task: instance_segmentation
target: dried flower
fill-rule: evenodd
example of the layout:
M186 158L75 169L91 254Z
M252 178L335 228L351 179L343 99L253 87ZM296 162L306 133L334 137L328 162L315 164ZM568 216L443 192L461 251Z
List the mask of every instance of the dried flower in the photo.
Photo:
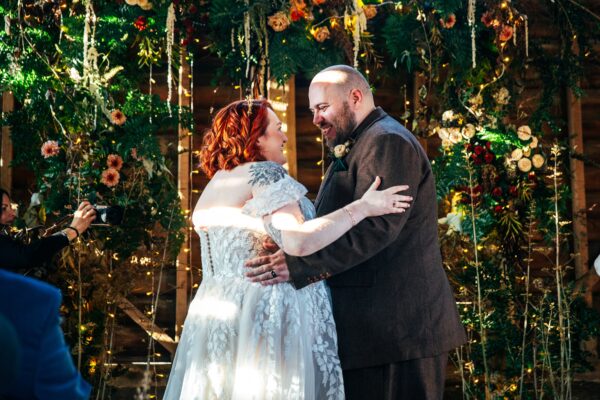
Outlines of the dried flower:
M531 143L530 141L529 145L531 148L535 148L537 147L539 143L537 137L536 137L532 135L531 139Z
M513 151L511 154L511 159L515 161L519 160L523 157L523 153L522 149L518 148L514 150Z
M499 36L500 41L505 42L511 39L513 35L513 27L509 25L503 25L501 30Z
M522 158L518 161L517 165L520 171L524 172L528 172L531 170L532 166L531 160L528 158Z
M282 11L280 11L268 17L268 24L274 31L279 32L284 31L290 25L290 21L286 14Z
M377 7L374 5L366 5L362 7L366 18L369 19L370 19L374 18L377 14Z
M122 168L123 164L123 160L122 159L119 155L115 154L110 154L107 159L107 166L114 169L118 171Z
M517 130L517 134L520 140L526 141L530 139L532 135L532 132L530 127L526 125L522 125L524 126L520 126Z
M545 158L540 154L534 154L532 158L532 162L533 166L537 169L541 168L544 164L545 162Z
M473 106L478 106L482 104L483 104L483 96L482 98L481 94L477 94L469 99L468 102Z
M503 105L507 105L509 103L510 97L510 93L506 87L503 87L493 94L493 97L497 104Z
M126 118L122 111L116 109L111 112L111 122L116 125L122 125L126 122Z
M119 182L120 178L120 174L119 173L116 169L112 168L108 168L108 169L102 172L101 183L102 183L108 187L112 187L116 186Z
M47 141L42 145L41 150L41 154L43 157L47 159L47 158L55 156L59 154L60 150L60 148L57 141Z
M321 43L328 39L330 35L330 33L327 27L319 27L313 30L312 29L312 34L316 41Z

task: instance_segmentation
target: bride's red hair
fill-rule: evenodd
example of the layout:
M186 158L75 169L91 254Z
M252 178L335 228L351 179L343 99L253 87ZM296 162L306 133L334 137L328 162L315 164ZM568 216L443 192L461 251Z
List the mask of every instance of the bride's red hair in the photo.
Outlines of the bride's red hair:
M208 177L212 178L217 171L222 169L229 170L243 163L266 160L261 156L257 141L264 134L268 125L268 109L273 107L265 100L243 100L231 103L218 111L213 120L210 130L205 133L200 154L200 167ZM251 113L247 112L250 103Z

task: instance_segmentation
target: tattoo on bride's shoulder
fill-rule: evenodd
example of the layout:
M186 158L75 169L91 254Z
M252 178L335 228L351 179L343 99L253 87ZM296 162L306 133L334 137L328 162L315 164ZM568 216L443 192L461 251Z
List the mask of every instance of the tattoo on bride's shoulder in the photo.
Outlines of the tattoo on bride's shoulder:
M252 185L264 186L269 184L274 183L284 178L285 174L284 168L280 165L273 162L258 162L252 165L251 165L249 170L251 177L250 181L248 183Z

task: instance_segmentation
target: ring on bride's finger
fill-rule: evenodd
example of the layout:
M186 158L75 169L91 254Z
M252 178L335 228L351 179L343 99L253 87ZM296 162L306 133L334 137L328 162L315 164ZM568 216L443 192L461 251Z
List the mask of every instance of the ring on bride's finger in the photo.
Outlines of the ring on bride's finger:
M272 278L276 278L277 276L276 272L273 270L271 272L271 276Z

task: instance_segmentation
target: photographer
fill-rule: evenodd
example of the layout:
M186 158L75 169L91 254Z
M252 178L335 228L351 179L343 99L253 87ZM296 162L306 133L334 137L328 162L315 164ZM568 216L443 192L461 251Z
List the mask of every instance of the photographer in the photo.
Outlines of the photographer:
M0 259L0 268L15 271L31 268L39 267L43 264L48 261L60 250L65 247L73 240L86 231L95 218L96 213L92 205L88 201L83 201L79 206L70 224L64 229L50 236L37 240L30 244L24 244L14 239L6 234L0 234L0 253L2 256ZM7 191L0 189L0 194L2 201L0 212L0 229L9 227L14 221L16 216L12 206L10 196Z

